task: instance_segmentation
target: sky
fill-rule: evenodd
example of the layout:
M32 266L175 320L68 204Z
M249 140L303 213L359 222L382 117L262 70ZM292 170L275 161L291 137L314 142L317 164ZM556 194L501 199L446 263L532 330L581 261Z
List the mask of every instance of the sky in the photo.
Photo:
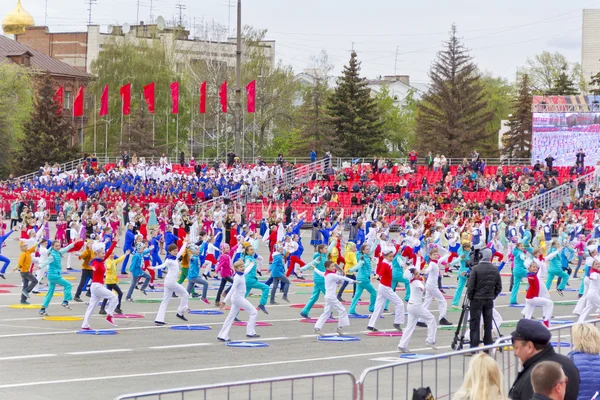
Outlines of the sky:
M451 0L408 1L388 0L305 0L301 1L279 0L242 0L242 24L268 30L267 39L276 40L276 58L298 72L311 66L314 58L325 49L334 67L333 74L339 74L354 48L362 65L362 75L370 79L385 75L401 74L410 76L411 81L428 82L428 70L447 37L452 23L457 25L458 34L481 70L513 81L518 67L525 65L526 60L543 51L560 52L572 62L581 62L582 8L600 8L600 1L578 0L572 2L561 0ZM183 13L186 25L193 33L195 25L214 22L230 28L231 35L235 34L236 0L139 0L139 20L148 21L152 10L154 17L161 15L168 20L178 17L177 4L185 6ZM88 5L85 0L22 0L23 7L32 14L37 25L43 25L45 20L51 32L84 31L88 18ZM110 24L135 23L138 11L138 0L93 0L92 23L101 25L103 31ZM18 0L0 0L0 19L12 10Z

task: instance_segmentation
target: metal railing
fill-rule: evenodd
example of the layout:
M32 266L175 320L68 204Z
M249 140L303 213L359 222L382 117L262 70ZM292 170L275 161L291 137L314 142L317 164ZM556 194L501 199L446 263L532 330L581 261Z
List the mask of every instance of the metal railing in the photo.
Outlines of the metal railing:
M486 162L486 166L531 166L531 158L483 158ZM333 165L337 168L341 168L345 165L371 163L374 158L351 158L333 157ZM446 160L449 166L460 165L463 163L464 158L447 158ZM399 163L404 164L409 163L409 159L405 157L392 158L389 158L394 164ZM426 166L425 157L420 156L417 160L416 166ZM467 161L471 163L471 157L466 157Z
M60 164L60 171L62 172L71 171L77 168L84 160L83 158L79 158L79 159L74 160L66 162L67 163ZM13 178L23 181L29 180L38 176L39 172L39 170L34 172L33 172L17 177Z
M502 336L492 345L411 359L401 359L396 363L369 368L363 371L358 381L350 371L340 371L270 378L149 392L130 394L118 397L117 400L175 398L185 400L187 395L193 394L192 399L201 398L205 400L218 399L313 399L317 398L371 400L387 399L409 399L413 388L429 386L435 399L449 399L461 386L471 360L464 355L486 352L496 360L503 374L505 394L509 392L519 372L520 360L513 354L511 336ZM573 345L566 339L571 337L571 330L575 323L551 327L553 347L558 354L568 353ZM598 326L600 319L594 319L584 322ZM337 378L348 378L348 382L339 382Z
M435 399L450 399L452 395L462 384L465 374L469 367L469 359L464 356L470 353L488 352L498 363L503 375L505 387L505 394L507 394L518 374L520 362L512 350L511 336L503 336L492 345L435 355L428 357L405 361L401 361L396 364L386 365L369 368L362 373L358 382L358 399L373 399L407 399L412 389L429 385ZM553 335L552 342L556 342L555 351L560 354L569 352L571 347L561 347L566 338L570 336L571 328L576 324L569 324L549 328ZM584 322L595 325L599 324L600 320L595 319ZM444 372L440 372L441 367L446 367Z
M570 200L571 192L573 189L577 190L577 184L581 181L586 181L586 190L592 182L597 185L599 183L599 179L594 170L573 180L556 187L544 193L531 198L508 207L507 213L510 218L514 217L521 211L533 210L539 206L544 210L549 209L557 205L562 201Z
M96 154L96 157L99 163L104 164L119 164L122 158L122 154L110 153L112 154ZM284 157L284 162L288 162L296 164L303 164L310 163L310 157ZM158 164L162 156L148 155L149 156L141 155L137 155L138 161L143 158L146 163L153 163ZM194 157L195 162L198 164L205 164L212 165L215 161L215 157L198 158ZM245 164L254 164L258 163L258 157L237 157ZM269 165L277 164L278 161L277 157L261 157L262 160ZM171 164L180 165L180 160L178 156L167 156L167 159ZM184 161L186 165L189 165L190 157L186 156ZM131 162L133 155L129 154Z
M357 399L357 387L354 375L348 371L335 371L331 372L289 376L251 380L229 383L182 388L170 390L138 393L117 397L116 400L154 399L159 400L169 398L184 400L189 399L201 399L206 400L225 399L229 400L258 399L264 400L269 399L324 399L353 400ZM178 395L170 397L168 395Z

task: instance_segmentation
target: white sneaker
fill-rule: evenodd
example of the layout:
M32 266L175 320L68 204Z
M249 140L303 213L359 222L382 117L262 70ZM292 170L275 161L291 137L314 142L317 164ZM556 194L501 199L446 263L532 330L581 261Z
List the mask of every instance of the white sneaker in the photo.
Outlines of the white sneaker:
M314 332L321 337L325 336L324 335L324 334L321 330L321 329L316 328L315 327Z
M398 346L398 350L402 353L410 353L410 350L407 348Z
M435 343L429 342L427 341L425 342L426 346L427 346L435 350L437 350L437 346L436 348Z
M337 327L339 328L336 328L336 332L337 332L339 336L343 336L343 332L341 327Z

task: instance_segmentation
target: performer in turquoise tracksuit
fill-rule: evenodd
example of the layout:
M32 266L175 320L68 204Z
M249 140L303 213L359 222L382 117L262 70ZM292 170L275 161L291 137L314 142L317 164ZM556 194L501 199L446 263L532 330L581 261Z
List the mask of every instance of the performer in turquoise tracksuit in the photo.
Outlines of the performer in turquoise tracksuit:
M395 293L398 283L403 283L405 287L405 294L404 301L408 301L410 294L410 281L403 276L404 272L403 266L407 265L406 259L402 256L400 250L398 252L392 261L392 289ZM388 309L389 303L389 299L385 305L384 309Z
M523 242L519 242L513 251L514 260L513 277L513 285L510 298L510 304L512 305L517 304L517 296L521 284L521 280L527 276L527 270L525 267L524 262L526 258L524 250L525 250L525 246Z
M59 240L54 241L49 253L48 259L41 264L40 263L40 268L48 267L47 275L48 283L48 289L39 313L42 315L46 314L46 309L52 299L57 284L63 287L63 301L62 305L67 308L68 304L68 301L72 300L72 287L71 283L62 278L62 264L61 259L63 254L64 254L74 247L75 242L61 249Z
M266 314L268 314L265 306L268 299L270 290L269 286L263 283L258 281L257 276L257 268L258 264L257 260L254 256L255 249L251 246L248 246L244 251L244 256L243 260L247 269L249 265L252 265L251 269L245 275L246 286L246 290L245 297L247 297L252 289L260 289L262 293L259 303L258 309L262 311Z
M458 251L458 257L452 261L451 265L455 265L457 263L461 263L458 272L458 283L457 287L452 303L452 307L458 307L465 286L468 280L468 275L469 269L467 266L467 262L469 257L470 249L470 243L465 243L464 249L462 245Z
M533 248L531 244L532 237L530 229L526 229L523 234L522 240L521 241L524 245L525 250L530 254L534 253L533 252Z
M370 302L368 310L373 313L376 300L377 292L370 282L372 271L371 262L371 258L380 240L375 240L370 248L366 245L361 246L361 250L357 258L359 263L349 271L352 272L358 271L357 278L357 288L348 312L351 314L357 314L355 309L364 290L367 290L370 294Z
M546 288L549 290L552 283L555 277L559 277L562 278L561 283L557 288L557 292L562 295L562 291L563 291L567 283L569 276L567 272L563 270L561 258L563 253L561 251L561 256L557 256L552 258L549 262L548 269L548 276L546 282ZM557 240L552 241L550 251L549 249L548 254L558 251L562 250L560 245Z
M300 269L303 271L311 267L325 273L325 267L324 265L328 258L329 254L335 246L337 242L333 241L328 247L324 244L319 245L317 249L317 253L314 254L312 261ZM318 299L321 293L326 294L324 277L314 273L313 278L314 285L312 295L307 303L300 313L303 318L309 318L310 311Z

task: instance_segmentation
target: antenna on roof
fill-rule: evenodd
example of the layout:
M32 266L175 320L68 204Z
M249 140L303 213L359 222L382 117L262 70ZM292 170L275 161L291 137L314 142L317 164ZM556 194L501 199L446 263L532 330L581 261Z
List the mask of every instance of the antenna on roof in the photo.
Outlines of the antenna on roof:
M129 22L128 24L127 22L123 24L122 29L123 33L125 34L129 33L131 28Z
M108 34L112 34L113 28L114 28L112 24L109 24L107 28L108 32Z

